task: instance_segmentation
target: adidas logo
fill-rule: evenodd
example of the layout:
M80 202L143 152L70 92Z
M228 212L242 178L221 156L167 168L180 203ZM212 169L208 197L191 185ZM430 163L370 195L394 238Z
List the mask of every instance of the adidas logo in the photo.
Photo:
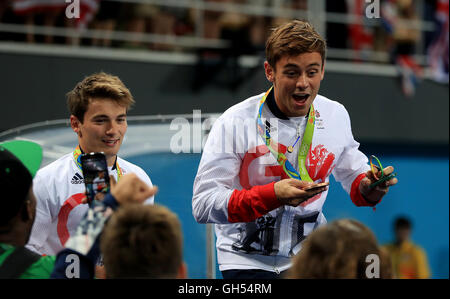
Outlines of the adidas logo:
M72 184L82 184L84 183L84 179L83 178L80 174L76 173L73 177L71 181Z

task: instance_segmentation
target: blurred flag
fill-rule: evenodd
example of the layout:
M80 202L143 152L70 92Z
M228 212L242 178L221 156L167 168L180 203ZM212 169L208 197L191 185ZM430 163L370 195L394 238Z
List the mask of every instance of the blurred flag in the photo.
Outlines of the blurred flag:
M409 2L407 1L400 3L396 0L388 0L383 2L381 9L381 24L382 26L390 36L393 42L392 56L391 59L395 66L400 77L402 91L405 96L409 98L413 97L415 94L417 85L423 79L423 68L413 59L414 50L414 46L416 42L414 30L403 24L402 21L415 21L417 17L415 14L407 14L407 9L414 9L414 2Z
M98 10L99 6L100 0L80 0L80 18L76 20L77 27L80 28L86 28L89 23L95 16Z
M77 0L71 0L69 3L64 0L13 0L13 10L16 14L21 15L25 15L35 13L41 13L51 11L59 11L64 14L66 8ZM75 19L75 23L78 28L85 28L87 25L93 18L97 12L99 5L100 0L78 0L80 7L80 17Z
M397 17L397 15L395 7L395 0L389 0L384 2L383 2L381 11L382 13L381 23L382 27L386 30L386 32L392 35L394 34L394 29Z
M428 50L428 60L431 72L432 78L437 81L441 83L449 83L449 0L438 0L436 10L436 18L437 24L436 37L429 47Z
M411 56L407 55L398 55L396 58L396 67L400 75L401 79L402 92L406 97L410 98L415 95L416 88L418 84L421 80L423 76L423 71L421 67L413 60Z

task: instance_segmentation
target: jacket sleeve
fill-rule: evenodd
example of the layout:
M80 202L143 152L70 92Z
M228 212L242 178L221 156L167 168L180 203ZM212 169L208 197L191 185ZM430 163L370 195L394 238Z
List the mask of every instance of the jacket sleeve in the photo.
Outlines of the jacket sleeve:
M220 117L213 126L204 147L202 156L196 177L194 181L192 203L193 215L197 222L202 223L217 223L222 224L238 222L251 222L272 210L280 206L274 191L274 183L261 186L256 186L248 190L245 189L239 190L233 187L239 185L239 174L242 163L241 155L245 154L246 150L242 135L238 139L238 134L245 134L240 132L236 133L233 127L233 121L228 118L226 122Z
M49 191L48 191L44 176L42 172L38 172L33 181L33 191L36 198L37 203L36 208L36 214L31 233L30 238L26 246L29 249L40 254L43 254L42 249L43 246L47 240L50 232L50 228L52 221L56 216L58 211L58 207L55 202L55 199L51 196Z
M349 194L352 201L356 206L373 206L376 204L367 202L362 195L359 189L359 185L361 181L365 176L365 174L370 168L367 156L359 150L359 143L355 141L352 132L350 118L348 113L344 107L340 104L340 108L337 113L336 117L342 120L343 130L344 150L336 164L336 166L333 170L333 175L338 182L340 182L345 191Z

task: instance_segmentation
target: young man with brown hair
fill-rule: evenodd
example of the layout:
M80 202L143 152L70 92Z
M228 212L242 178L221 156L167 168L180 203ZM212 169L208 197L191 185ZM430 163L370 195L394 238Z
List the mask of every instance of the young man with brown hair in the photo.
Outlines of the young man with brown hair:
M165 207L157 205L142 206L138 205L130 205L117 211L106 225L101 237L100 248L103 256L106 274L106 278L187 278L186 266L183 261L182 246L182 232L180 223L177 216Z
M367 157L358 150L359 144L354 140L351 130L349 115L343 105L318 94L321 82L324 78L326 43L308 22L292 21L275 29L267 40L266 49L265 76L274 85L265 93L254 96L228 109L214 124L204 148L194 185L192 205L194 218L201 223L216 223L218 262L224 278L276 278L291 266L291 257L300 251L302 242L313 229L326 223L322 210L326 197L330 173L343 187L357 206L375 206L387 192L389 187L397 183L397 179L393 178L373 188L368 187L376 181L370 172ZM383 171L387 175L394 171L391 166Z
M151 188L152 183L147 174L139 167L118 157L117 154L123 141L127 128L127 113L134 101L132 95L119 78L102 72L88 76L76 85L74 89L67 94L67 101L70 114L70 121L72 129L77 135L78 145L72 153L67 154L40 170L35 177L33 189L37 199L37 213L28 247L41 254L54 255L60 251L70 236L75 230L89 206L83 202L85 194L80 158L82 153L97 152L105 152L109 173L118 181L125 173L134 173ZM145 203L153 203L154 199L152 195Z

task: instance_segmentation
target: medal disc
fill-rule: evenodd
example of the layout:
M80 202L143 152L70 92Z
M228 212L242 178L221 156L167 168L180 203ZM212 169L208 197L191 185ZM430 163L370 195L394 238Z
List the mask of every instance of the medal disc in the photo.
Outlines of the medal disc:
M293 147L292 146L288 146L287 151L291 153L293 152Z

